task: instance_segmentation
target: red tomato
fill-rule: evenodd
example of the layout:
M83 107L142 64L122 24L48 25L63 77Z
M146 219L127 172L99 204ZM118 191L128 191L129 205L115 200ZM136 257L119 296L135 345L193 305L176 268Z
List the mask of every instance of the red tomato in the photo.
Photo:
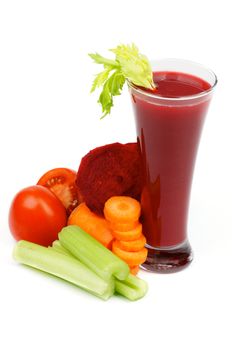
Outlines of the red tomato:
M52 242L57 239L59 231L66 225L67 219L65 208L53 193L44 187L36 185L24 189L18 192L12 202L9 213L9 224L12 234L16 240L26 240L46 246L51 245Z
M68 215L70 214L75 207L79 204L78 199L77 188L75 182L77 173L73 170L65 168L56 168L51 170L50 170L43 175L38 181L37 185L41 185L46 187L49 189L58 197L65 207Z

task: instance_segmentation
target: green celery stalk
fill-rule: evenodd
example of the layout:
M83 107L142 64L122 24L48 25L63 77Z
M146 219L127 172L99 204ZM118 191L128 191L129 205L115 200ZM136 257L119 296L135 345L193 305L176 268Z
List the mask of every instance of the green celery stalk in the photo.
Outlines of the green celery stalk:
M131 274L129 274L129 276L123 281L115 280L115 290L118 294L122 295L132 301L133 301L137 300L141 298L147 293L148 287L147 283L143 280Z
M106 280L110 280L113 276L120 280L125 280L129 274L129 269L128 265L114 254L95 239L79 227L77 226L71 225L62 229L59 234L59 238L61 245L69 251L78 259L87 266L98 275L102 278Z
M27 241L21 240L16 245L13 252L13 257L19 262L32 267L56 276L74 284L79 287L105 300L114 294L114 281L112 280L106 281L101 278L79 261L73 257L65 255L64 253L57 252L54 250Z

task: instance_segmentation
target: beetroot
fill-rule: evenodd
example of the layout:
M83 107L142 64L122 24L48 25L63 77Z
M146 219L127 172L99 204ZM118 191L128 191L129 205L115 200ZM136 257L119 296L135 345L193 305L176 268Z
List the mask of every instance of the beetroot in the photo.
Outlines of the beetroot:
M99 147L92 150L82 158L77 175L76 182L79 194L79 199L87 204L90 209L99 215L103 215L103 210L105 202L112 196L123 195L130 196L140 201L141 189L141 168L140 157L137 143L128 143L126 144L114 143Z

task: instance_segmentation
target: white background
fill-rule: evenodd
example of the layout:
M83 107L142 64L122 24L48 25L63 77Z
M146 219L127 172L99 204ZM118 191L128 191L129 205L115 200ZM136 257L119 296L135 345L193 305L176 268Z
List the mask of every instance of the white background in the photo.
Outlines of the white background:
M0 148L1 156L0 213L0 348L5 350L12 349L141 349L231 349L232 297L231 279L232 259L232 226L231 222L232 184L231 152L232 146L231 123L232 56L230 52L232 24L231 20L230 1L145 0L141 1L119 0L115 1L105 0L92 1L8 0L0 2ZM133 40L149 58L173 57L184 58L203 63L215 71L220 80L207 117L198 156L193 184L189 222L189 237L195 253L194 261L189 268L177 274L161 275L141 272L140 276L149 282L149 292L144 299L133 303L114 297L107 302L103 302L61 281L17 265L12 259L11 254L14 242L9 232L7 218L9 205L14 194L22 188L34 184L45 171L55 167L68 167L76 169L82 156L93 147L116 141L126 142L135 140L135 132L131 107L127 90L116 100L112 115L104 120L98 120L101 112L96 103L97 95L90 96L89 92L92 79L98 68L86 54L96 51L107 55L107 50L121 43L131 43Z

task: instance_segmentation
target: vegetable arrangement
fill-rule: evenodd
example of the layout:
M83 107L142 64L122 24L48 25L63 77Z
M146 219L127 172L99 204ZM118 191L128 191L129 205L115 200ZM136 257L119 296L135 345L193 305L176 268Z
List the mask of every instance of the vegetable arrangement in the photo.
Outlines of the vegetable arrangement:
M114 143L93 149L82 158L78 172L65 168L58 168L47 171L39 180L36 185L24 189L17 194L12 202L9 213L9 226L14 238L19 241L15 247L13 255L17 261L61 278L105 300L111 297L115 292L131 300L136 300L144 296L147 291L147 283L135 276L139 270L139 266L147 259L146 239L142 231L142 225L139 221L141 213L140 200L142 188L141 162L139 149L137 143L130 143L124 144ZM104 69L94 80L91 92L102 86L102 91L98 101L102 106L103 117L109 113L113 104L113 97L120 94L125 81L148 88L154 89L151 67L146 57L138 52L137 46L121 45L112 50L115 55L115 60L106 59L98 54L89 54L95 62L103 65Z
M122 295L130 300L136 300L144 296L147 290L147 283L134 276L139 272L139 265L145 261L147 254L145 246L146 240L142 233L142 225L139 221L141 210L140 203L135 199L140 197L139 157L136 144L116 144L99 147L87 154L82 160L77 173L70 169L64 168L58 168L48 171L39 179L38 183L19 192L12 201L9 214L9 223L12 234L18 242L15 247L13 255L17 261L61 278L105 300L111 297L114 293ZM87 173L88 177L85 184L82 179ZM93 187L86 191L91 180ZM91 204L92 211L84 200ZM132 174L130 170L128 164L132 165ZM102 186L98 186L101 180ZM98 191L93 190L98 187Z

